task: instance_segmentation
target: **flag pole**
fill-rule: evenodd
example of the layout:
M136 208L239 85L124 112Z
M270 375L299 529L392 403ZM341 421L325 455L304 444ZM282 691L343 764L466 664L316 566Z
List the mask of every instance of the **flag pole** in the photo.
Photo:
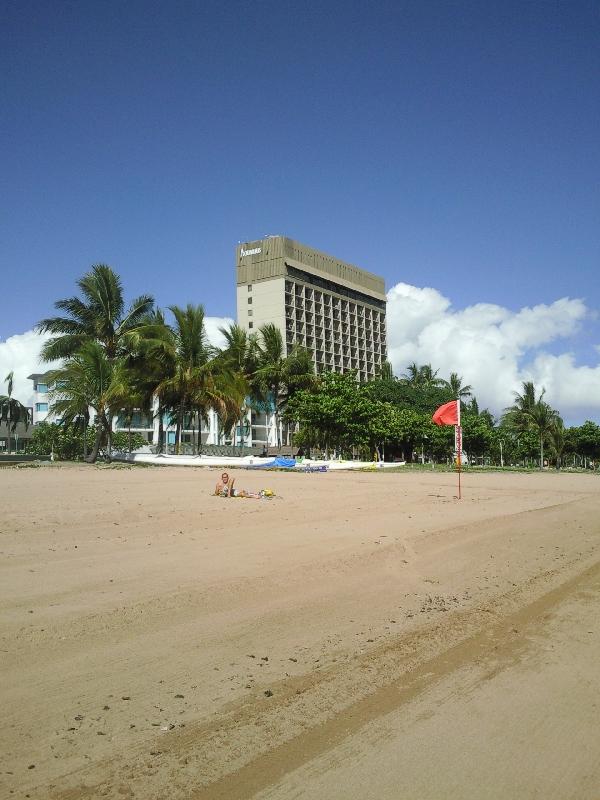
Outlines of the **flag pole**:
M458 499L461 500L461 479L462 457L462 439L461 416L461 406L460 395L457 399L457 424L458 456Z

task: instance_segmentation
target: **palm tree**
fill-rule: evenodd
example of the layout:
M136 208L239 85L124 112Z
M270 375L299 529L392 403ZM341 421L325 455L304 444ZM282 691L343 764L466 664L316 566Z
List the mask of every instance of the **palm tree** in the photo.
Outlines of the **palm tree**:
M419 384L420 376L420 368L416 362L412 362L412 363L408 365L405 373L401 376L403 381L403 382L417 386Z
M427 389L442 387L446 382L437 377L439 370L433 370L431 364L427 364L419 366L415 361L408 365L406 373L402 377L403 382L411 385L415 387Z
M110 394L110 402L115 411L121 413L128 429L128 451L131 455L132 447L132 438L131 429L135 412L141 412L150 415L153 403L153 393L145 374L136 361L135 354L131 354L127 357L120 359L115 363Z
M14 432L19 422L23 422L27 429L32 420L31 414L30 410L19 401L12 397L14 382L14 371L10 371L5 379L8 391L7 395L0 395L0 421L6 423L7 427L7 452L10 453L11 437L11 431Z
M149 319L154 303L152 296L143 295L135 299L129 308L125 307L122 282L119 276L108 265L98 264L76 282L83 297L72 297L57 301L54 306L66 315L46 318L37 323L37 331L45 333L52 333L52 337L42 346L41 357L43 361L54 361L74 357L86 344L95 343L101 348L103 356L111 370L117 359L124 357L139 344L141 338L146 335ZM104 412L99 415L100 424L93 451L95 461L102 438L106 439L110 450L112 419L112 407L106 406ZM89 359L93 351L87 350L84 359ZM100 354L95 349L94 353L97 363Z
M217 352L208 341L204 323L204 308L200 305L196 306L189 304L185 309L175 306L170 307L174 320L174 325L164 327L162 335L149 341L148 350L161 366L162 374L155 387L158 396L170 411L176 422L176 437L177 453L181 450L182 433L186 414L198 422L198 447L201 443L200 429L202 420L206 418L211 409L225 417L238 413L244 396L243 388L232 371L217 358Z
M544 467L544 441L554 430L558 424L562 424L562 421L557 411L551 408L548 403L539 400L532 409L529 416L531 421L531 427L535 430L539 437L540 449L540 469Z
M387 360L382 363L378 378L382 380L394 380L394 374L392 364Z
M166 327L164 339L159 344L162 350L165 372L164 378L160 382L157 389L161 394L169 395L173 403L173 411L176 422L176 449L180 452L185 413L190 411L194 394L197 388L198 370L205 368L212 355L212 350L207 337L204 322L204 309L201 305L195 306L189 303L185 309L175 306L169 308L174 317L175 325Z
M243 401L238 409L230 416L226 415L221 418L222 429L228 431L239 425L241 433L240 440L240 448L244 443L244 419L248 413L249 397L252 391L251 383L257 364L257 343L255 334L250 334L242 327L234 323L227 327L223 327L219 329L227 344L222 350L219 357L225 368L230 371L237 384L237 392L242 395Z
M73 355L85 342L96 341L101 344L110 362L123 354L140 333L140 328L147 323L147 316L152 309L154 301L150 295L143 295L135 299L129 308L125 308L122 283L119 276L107 265L100 264L92 267L91 271L76 282L84 298L73 297L57 301L54 306L67 315L42 319L37 326L39 332L54 334L43 346L41 354L44 361L54 361Z
M87 461L87 431L90 420L89 408L93 406L94 398L94 390L92 386L83 360L75 355L64 364L62 368L49 373L49 378L52 387L49 392L50 410L60 418L65 428L70 428L83 433L83 458Z
M278 327L270 322L260 327L257 343L257 367L253 377L253 388L254 394L262 399L266 408L272 413L276 431L277 447L281 447L279 423L279 402L284 392L285 374L285 350L281 333Z
M249 377L254 371L256 367L256 334L250 334L242 327L233 322L229 327L222 327L218 329L225 339L226 344L221 353L222 358L228 365Z
M305 348L296 345L287 357L281 332L274 324L268 323L260 327L257 342L257 367L254 373L252 383L255 395L261 397L263 402L272 413L276 431L278 450L281 446L280 416L291 394L302 388L309 388L315 384L314 368L311 356Z
M562 420L558 419L550 433L550 444L556 460L556 468L560 469L562 465L562 457L567 445L567 433Z
M91 463L95 462L101 447L106 444L110 454L111 438L111 430L110 419L115 408L115 389L114 385L115 363L109 360L102 345L96 341L87 341L60 367L49 374L48 379L54 383L52 408L60 413L66 413L72 420L76 414L81 413L85 403L94 410L96 419L96 435L92 452L87 459Z
M171 356L172 352L172 330L167 324L162 309L154 308L145 318L141 325L142 335L126 356L126 363L130 377L142 398L142 406L153 412L158 421L158 431L157 452L164 453L164 419L176 405L175 399L162 385L166 378L173 375L174 368Z
M443 381L444 386L447 387L453 398L461 399L470 397L472 393L472 385L462 385L462 378L456 372L452 372L449 377L449 381Z
M562 421L557 411L544 401L545 389L543 388L540 395L536 398L536 390L532 381L522 383L523 389L522 394L515 392L515 400L512 406L506 409L504 418L508 424L518 431L533 431L539 436L540 454L540 468L543 469L544 463L544 441Z

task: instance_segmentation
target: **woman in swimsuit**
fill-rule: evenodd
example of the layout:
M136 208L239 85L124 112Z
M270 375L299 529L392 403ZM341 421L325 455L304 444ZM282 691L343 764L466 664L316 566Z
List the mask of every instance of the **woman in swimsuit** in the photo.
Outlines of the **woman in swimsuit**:
M270 489L264 489L257 492L252 492L246 489L234 490L234 479L229 477L228 473L224 472L221 476L221 481L216 483L214 495L227 498L231 497L261 499L264 498L270 498L274 496L274 492Z
M235 479L230 479L227 472L223 472L221 476L221 481L216 483L215 492L215 496L228 497L235 497L234 483Z

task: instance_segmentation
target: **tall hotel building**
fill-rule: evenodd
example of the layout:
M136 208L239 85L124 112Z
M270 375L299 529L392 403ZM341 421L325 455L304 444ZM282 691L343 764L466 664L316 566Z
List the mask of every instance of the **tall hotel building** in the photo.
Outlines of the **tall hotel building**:
M249 331L256 330L265 323L273 323L281 330L288 354L296 343L306 347L312 356L316 372L330 371L341 372L356 370L361 381L371 380L379 371L387 356L386 343L386 301L384 280L380 277L282 236L272 237L239 245L236 252L238 324Z

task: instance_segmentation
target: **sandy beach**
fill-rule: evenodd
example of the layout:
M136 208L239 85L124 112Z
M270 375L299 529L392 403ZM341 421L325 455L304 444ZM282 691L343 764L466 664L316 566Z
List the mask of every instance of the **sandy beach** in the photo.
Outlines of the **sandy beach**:
M0 469L1 498L0 796L67 800L134 797L143 800L339 799L540 798L595 800L600 796L600 739L598 732L600 685L600 477L593 474L467 474L463 501L457 502L455 475L434 472L294 474L231 471L241 489L273 488L275 499L224 499L210 496L220 471L177 468L108 468L56 465L37 469Z

